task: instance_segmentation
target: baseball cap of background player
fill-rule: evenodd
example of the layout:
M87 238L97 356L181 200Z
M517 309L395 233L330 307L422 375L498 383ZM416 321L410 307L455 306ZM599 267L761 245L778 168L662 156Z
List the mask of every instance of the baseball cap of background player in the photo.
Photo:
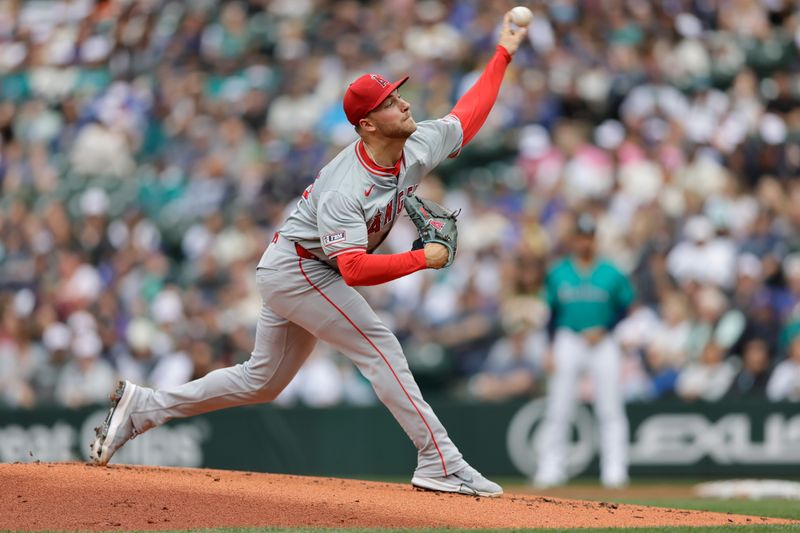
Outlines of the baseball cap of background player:
M344 95L344 110L349 122L354 125L358 125L359 121L372 111L396 89L405 83L410 78L406 76L392 84L378 74L370 73L361 76L350 84Z

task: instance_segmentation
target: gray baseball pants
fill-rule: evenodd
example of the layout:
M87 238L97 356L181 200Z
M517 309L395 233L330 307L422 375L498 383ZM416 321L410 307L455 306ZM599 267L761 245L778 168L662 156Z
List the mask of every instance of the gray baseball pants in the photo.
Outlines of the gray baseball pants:
M299 257L292 243L280 236L265 252L266 266L257 270L257 283L263 302L256 332L255 346L250 359L244 363L214 371L201 378L171 389L157 390L142 388L143 394L134 400L131 417L135 427L140 433L175 418L188 417L224 408L273 401L292 379L320 339L348 356L372 385L379 399L386 405L418 449L417 476L432 477L451 474L465 468L467 464L429 405L425 402L411 373L399 342L357 291L346 284L341 276L324 262Z

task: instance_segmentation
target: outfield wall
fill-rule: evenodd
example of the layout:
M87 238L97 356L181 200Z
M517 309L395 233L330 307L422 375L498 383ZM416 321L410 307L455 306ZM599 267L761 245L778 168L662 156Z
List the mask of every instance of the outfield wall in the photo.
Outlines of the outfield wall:
M136 438L115 456L115 462L156 465L189 466L299 474L341 476L409 476L415 465L415 452L407 437L384 407L339 407L327 409L283 408L265 405L230 409L186 420L176 420ZM629 405L627 410L631 425L631 471L633 475L684 476L800 476L800 404L747 401L728 401L713 404L670 402ZM479 469L490 475L530 475L535 469L536 432L543 413L543 400L497 404L433 403L434 408L467 459ZM93 429L106 415L103 406L78 410L46 409L23 411L0 410L0 462L60 461L87 460ZM570 468L573 475L590 474L597 472L597 448L596 425L589 409L580 407L574 424Z

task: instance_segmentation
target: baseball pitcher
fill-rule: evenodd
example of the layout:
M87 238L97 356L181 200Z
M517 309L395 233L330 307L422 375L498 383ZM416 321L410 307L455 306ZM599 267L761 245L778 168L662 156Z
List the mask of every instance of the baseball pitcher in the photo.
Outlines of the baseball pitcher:
M314 183L305 190L296 207L269 244L258 265L256 276L263 303L251 358L245 363L216 371L174 389L156 390L120 381L106 421L98 428L91 455L93 461L104 466L119 448L132 437L175 418L188 417L218 409L273 400L291 380L320 338L348 356L373 386L379 399L386 405L418 449L418 464L412 479L413 486L431 490L485 496L500 496L503 489L469 466L422 395L410 371L398 340L353 287L380 284L426 268L440 269L453 260L455 250L447 238L422 241L425 246L401 254L373 255L404 209L405 199L414 192L423 177L447 157L454 157L476 134L494 105L506 68L525 35L525 29L513 29L506 13L495 53L474 86L460 99L447 117L417 124L412 117L410 104L397 92L407 77L391 83L375 73L362 75L349 86L344 96L344 111L360 138L342 151L320 171ZM420 217L439 229L449 222L431 221L426 210Z
M551 328L556 332L552 348L552 374L548 383L547 407L538 454L538 466L534 482L539 488L563 484L567 479L565 469L570 423L576 402L578 380L583 370L588 369L593 381L594 405L600 428L601 462L601 482L608 487L620 487L628 482L628 426L621 387L621 351L612 335L612 328L624 314L633 301L634 293L629 280L611 263L595 256L595 222L588 213L578 216L573 237L573 255L555 264L548 273L545 284L547 301L551 309Z

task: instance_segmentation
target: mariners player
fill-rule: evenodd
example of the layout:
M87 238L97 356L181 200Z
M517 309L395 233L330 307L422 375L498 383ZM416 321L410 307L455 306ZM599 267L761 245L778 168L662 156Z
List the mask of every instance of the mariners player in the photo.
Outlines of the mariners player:
M454 157L482 126L495 101L507 66L525 35L525 29L512 29L506 13L495 52L479 79L444 119L415 123L410 107L397 90L408 78L391 83L375 73L362 76L350 85L344 96L344 111L360 137L324 167L275 236L260 260L256 276L263 303L252 357L243 364L215 371L195 381L171 389L154 390L125 382L120 383L106 422L98 429L91 455L94 462L105 465L117 449L134 436L177 417L187 417L218 409L273 400L291 380L318 340L324 340L348 356L373 386L379 399L387 406L418 449L418 464L411 484L424 489L485 496L500 496L502 489L468 465L421 394L411 374L399 342L352 286L380 284L426 268L441 269L449 259L446 247L431 242L420 250L388 255L372 255L403 211L404 198L416 189L422 177L448 157Z
M546 297L551 310L551 325L555 332L552 353L553 372L548 383L547 407L538 454L538 467L534 481L539 488L563 484L567 479L565 468L570 423L576 402L578 380L582 371L587 370L593 379L594 405L600 428L601 462L601 482L608 487L624 486L628 480L628 425L621 388L621 351L611 333L613 326L623 316L633 300L633 290L627 278L609 262L595 256L595 222L587 212L577 217L573 238L573 255L552 266L546 279Z

